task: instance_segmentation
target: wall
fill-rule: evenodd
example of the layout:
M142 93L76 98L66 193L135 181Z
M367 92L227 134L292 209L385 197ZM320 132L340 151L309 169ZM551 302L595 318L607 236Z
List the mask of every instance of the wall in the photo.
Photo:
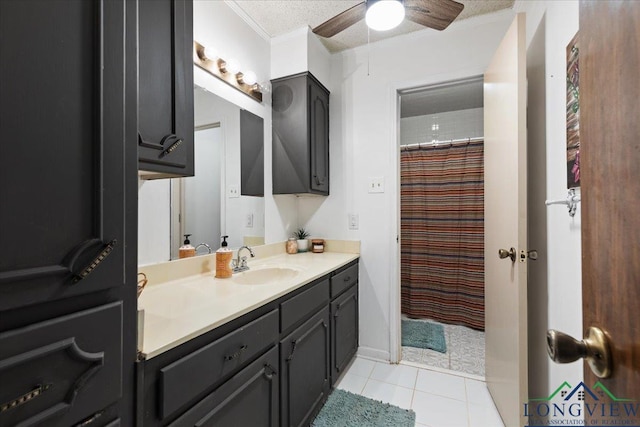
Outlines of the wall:
M328 86L331 76L331 56L318 37L312 33L311 29L307 26L295 30L289 33L273 38L271 42L272 55L271 58L271 73L273 79L308 71L312 73L323 85Z
M433 140L443 141L479 137L484 136L484 123L483 108L475 108L465 110L451 111L434 114L402 118L400 121L400 144L404 145L411 144L429 142Z
M360 304L361 311L360 352L365 354L390 361L390 317L399 315L399 307L390 306L392 287L398 286L397 252L399 180L397 140L398 136L397 90L420 86L482 74L513 16L512 10L468 20L453 24L444 32L425 30L388 40L332 55L331 83L330 136L331 195L323 200L300 199L298 213L300 222L308 227L314 235L332 238L361 240ZM368 177L384 177L386 193L371 194L367 192ZM348 213L359 215L359 230L348 230Z

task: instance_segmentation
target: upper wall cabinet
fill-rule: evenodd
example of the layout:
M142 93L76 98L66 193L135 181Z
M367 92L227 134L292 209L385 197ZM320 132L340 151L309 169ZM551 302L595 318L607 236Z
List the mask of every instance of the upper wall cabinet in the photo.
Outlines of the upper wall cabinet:
M273 132L273 194L306 194L329 195L329 91L311 74L306 72L300 74L273 80L272 84L273 94L272 98L273 114L272 118Z
M194 176L193 148L194 144L193 87L193 2L185 0L139 0L139 105L138 138L139 168L144 179L187 176Z
M125 235L125 187L136 182L126 180L130 157L135 155L135 128L126 126L135 122L135 89L128 84L129 78L135 78L135 57L126 57L126 4L122 1L96 1L3 1L0 7L1 24L0 73L0 130L4 138L0 146L0 241L0 311L90 293L123 285L125 257L135 256L135 243L132 253L126 252ZM24 54L25 46L39 46L38 58Z
M264 119L245 110L240 110L240 135L241 157L241 195L252 196L264 196Z

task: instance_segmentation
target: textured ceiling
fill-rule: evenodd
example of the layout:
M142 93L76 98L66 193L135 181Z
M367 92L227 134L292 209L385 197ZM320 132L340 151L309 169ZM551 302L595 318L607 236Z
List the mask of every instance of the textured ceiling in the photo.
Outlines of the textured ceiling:
M349 8L361 2L360 0L231 0L238 6L260 27L271 37L279 36L308 25L313 28ZM320 38L331 53L359 46L367 43L368 29L363 20L329 39ZM456 21L513 7L514 0L456 0L466 5ZM421 25L405 20L401 25L390 31L382 32L370 31L370 38L372 42L424 29Z

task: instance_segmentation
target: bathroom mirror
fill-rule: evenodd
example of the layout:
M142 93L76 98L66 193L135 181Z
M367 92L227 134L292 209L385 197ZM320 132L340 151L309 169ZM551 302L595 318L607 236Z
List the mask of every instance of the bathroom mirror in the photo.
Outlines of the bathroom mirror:
M251 246L264 244L264 197L242 196L240 191L241 179L240 107L202 88L196 86L194 94L195 136L194 152L195 164L195 177L171 179L171 259L178 259L178 251L184 240L184 234L191 234L190 241L194 247L202 243L210 246L213 252L220 247L220 235L228 235L229 248L236 248L245 245ZM202 246L197 250L198 255L207 253L208 247Z

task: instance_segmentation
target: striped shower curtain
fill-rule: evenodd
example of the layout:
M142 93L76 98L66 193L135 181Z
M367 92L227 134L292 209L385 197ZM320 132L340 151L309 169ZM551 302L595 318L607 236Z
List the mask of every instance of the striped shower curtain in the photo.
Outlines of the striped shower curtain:
M457 324L484 330L484 258L483 141L459 144L434 146L415 149L404 149L401 153L401 295L402 313L412 318L427 318L446 323Z

